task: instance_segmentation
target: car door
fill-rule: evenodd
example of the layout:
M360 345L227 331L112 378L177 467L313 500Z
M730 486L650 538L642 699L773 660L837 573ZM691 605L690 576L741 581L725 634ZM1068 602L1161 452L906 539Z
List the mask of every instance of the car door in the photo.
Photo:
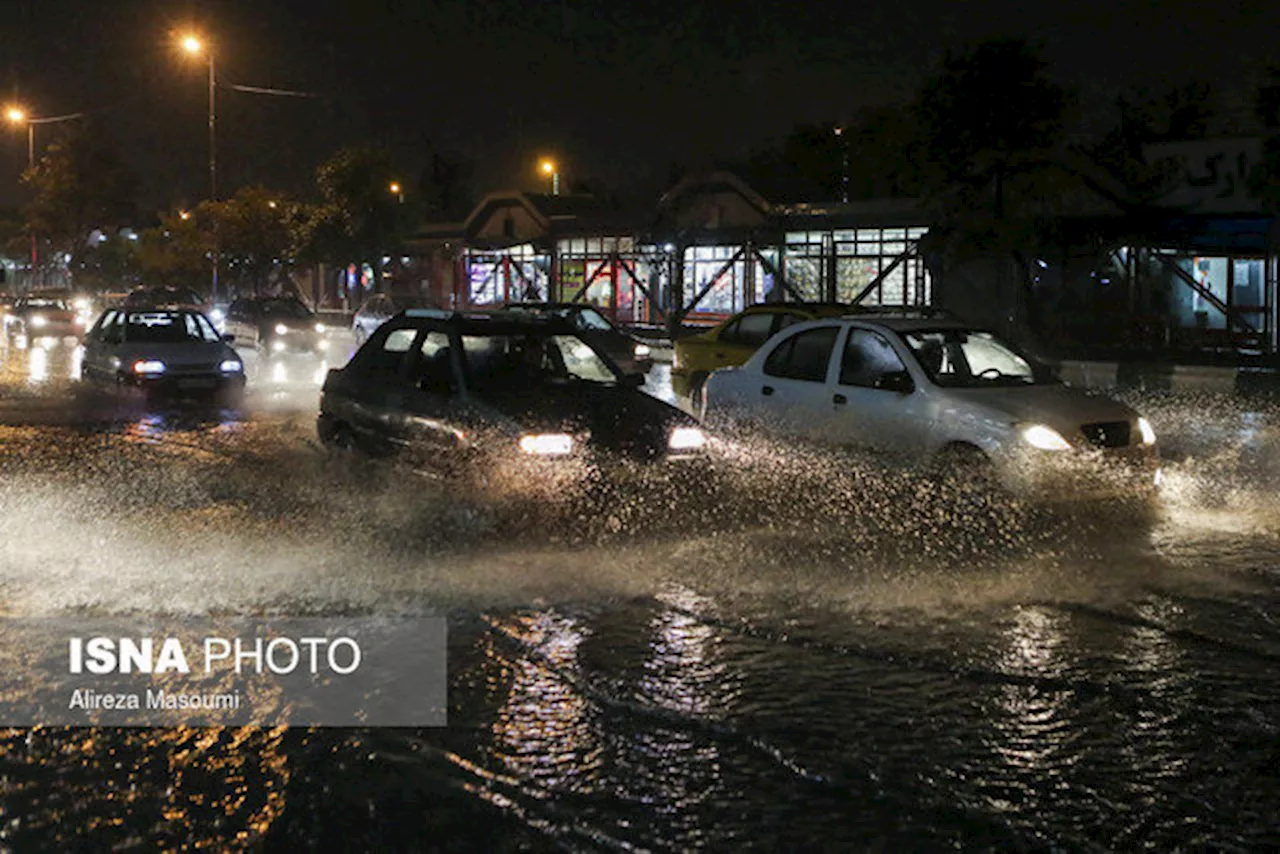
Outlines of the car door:
M710 349L709 357L714 363L714 367L723 367L743 364L768 340L776 329L779 313L771 312L751 312L740 316L728 324L720 333Z
M440 467L465 442L465 433L458 419L461 387L455 351L447 331L430 330L415 345L406 376L404 404L398 418L397 428L398 440L411 450L415 459L432 467Z
M773 427L784 433L808 437L818 436L822 432L819 422L832 414L827 383L840 326L833 324L799 329L771 340L758 377L754 378L759 389L747 388L746 409L763 417L765 427Z
M890 339L880 331L851 325L842 338L837 362L828 382L830 415L822 420L823 438L836 443L853 445L878 451L911 456L922 452L929 426L924 407L923 396L919 394L901 355Z
M346 415L353 429L375 443L397 445L403 444L401 418L407 402L406 363L420 332L415 326L390 330L386 335L372 341L369 346L361 349L349 367L353 380L347 388L350 410Z
M85 336L83 342L83 350L81 366L81 376L85 379L108 376L112 371L108 370L108 357L106 353L107 348L104 339L105 333L112 325L117 312L113 310L107 310L98 320Z

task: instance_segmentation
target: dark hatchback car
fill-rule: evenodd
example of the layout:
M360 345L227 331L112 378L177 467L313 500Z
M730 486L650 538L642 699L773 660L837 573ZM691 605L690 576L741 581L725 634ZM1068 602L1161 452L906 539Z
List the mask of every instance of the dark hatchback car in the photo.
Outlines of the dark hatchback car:
M680 410L639 390L639 378L625 374L564 319L507 312L465 314L414 308L381 325L345 368L330 370L322 390L318 432L325 444L376 453L408 452L411 460L444 473L483 470L487 476L519 484L549 473L605 469L612 463L702 459L706 440L696 421Z
M264 353L273 354L297 352L310 353L323 353L328 345L324 325L309 308L298 299L290 297L248 297L235 299L226 310L225 331L233 335L238 345L255 346Z
M508 304L504 310L563 319L573 326L581 337L608 355L624 374L645 374L652 368L653 360L650 347L613 324L595 307L586 303L568 302L546 303L525 302Z

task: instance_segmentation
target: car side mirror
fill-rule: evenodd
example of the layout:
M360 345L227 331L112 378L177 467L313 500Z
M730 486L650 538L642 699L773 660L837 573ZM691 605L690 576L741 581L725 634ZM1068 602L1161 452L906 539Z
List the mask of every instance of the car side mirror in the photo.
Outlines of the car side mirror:
M222 341L228 344L232 344L236 339L235 335L231 334L223 334L222 337Z
M914 391L915 386L908 371L893 371L881 375L874 381L874 388L881 390L887 390L902 394L908 394Z

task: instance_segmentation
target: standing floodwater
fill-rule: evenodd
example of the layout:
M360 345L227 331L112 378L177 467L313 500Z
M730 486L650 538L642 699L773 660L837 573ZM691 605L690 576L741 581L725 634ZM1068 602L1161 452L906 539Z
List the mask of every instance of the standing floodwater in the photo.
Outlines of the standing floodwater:
M1280 842L1274 802L1280 785L1280 420L1276 410L1223 398L1149 397L1138 401L1160 430L1166 468L1164 505L1152 516L1075 510L986 512L947 503L918 484L835 455L766 445L741 448L743 467L701 505L695 494L657 507L631 492L612 505L569 506L535 525L517 504L459 494L397 467L335 465L314 441L315 370L287 366L240 411L172 411L87 399L75 391L73 351L8 351L0 382L0 588L8 615L446 614L450 627L450 726L431 730L9 730L0 749L6 848L322 846L338 840L351 849L445 848L708 849L1266 849Z

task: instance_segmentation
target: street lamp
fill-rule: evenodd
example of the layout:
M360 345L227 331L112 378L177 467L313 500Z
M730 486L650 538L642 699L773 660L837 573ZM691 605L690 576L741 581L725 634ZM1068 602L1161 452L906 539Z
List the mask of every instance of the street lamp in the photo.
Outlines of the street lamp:
M551 178L552 186L552 195L559 195L560 189L560 185L559 174L556 163L552 160L548 158L542 160L540 164L540 168L543 174Z
M202 39L192 33L181 37L181 48L191 56L206 55L208 63L208 117L210 200L214 202L218 201L217 176L216 125L216 75L215 54L211 47L206 45ZM215 234L215 244L212 256L212 275L211 300L216 300L218 292L218 251Z
M15 105L11 105L5 109L6 120L15 125L25 124L27 129L28 145L28 172L34 170L35 164L35 153L34 134L35 120L30 118L24 109ZM33 282L38 266L38 242L34 230L31 233L31 276Z
M404 197L402 185L398 182L392 181L388 188L390 193L397 196L400 203L404 203Z

